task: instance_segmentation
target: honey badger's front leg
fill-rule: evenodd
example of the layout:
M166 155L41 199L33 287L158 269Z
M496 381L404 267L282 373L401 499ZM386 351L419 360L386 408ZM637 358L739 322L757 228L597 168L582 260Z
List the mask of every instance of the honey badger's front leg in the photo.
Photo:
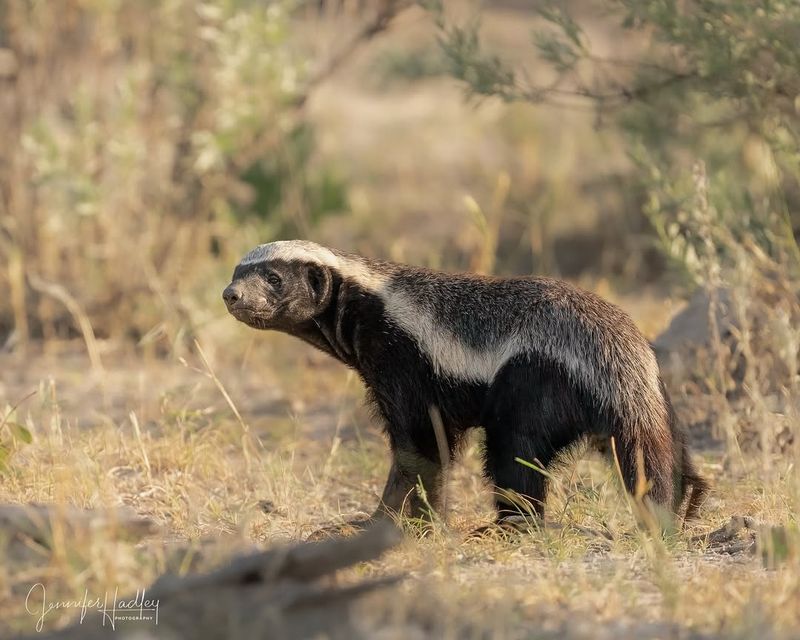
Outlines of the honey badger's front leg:
M439 507L441 488L442 467L439 463L428 459L410 448L394 450L393 454L394 460L378 507L372 518L395 514L403 514L413 518L422 518L428 516L431 508L435 510ZM419 487L424 491L424 498L418 489Z
M392 463L380 501L374 513L368 518L362 518L348 521L343 524L326 527L312 534L312 538L351 534L377 520L402 515L417 519L431 518L430 511L439 509L442 486L442 466L434 429L426 407L418 403L406 390L394 388L372 394L388 435L392 453ZM452 455L453 444L448 442L449 451L444 455Z
M399 514L406 515L412 518L425 518L430 516L430 508L437 509L439 505L441 492L441 465L428 459L411 449L406 448L393 451L393 460L379 504L371 517L351 519L341 524L329 525L316 531L309 536L310 541L335 536L343 536L350 535L368 526L378 520L391 518ZM424 500L418 489L419 485L424 489Z

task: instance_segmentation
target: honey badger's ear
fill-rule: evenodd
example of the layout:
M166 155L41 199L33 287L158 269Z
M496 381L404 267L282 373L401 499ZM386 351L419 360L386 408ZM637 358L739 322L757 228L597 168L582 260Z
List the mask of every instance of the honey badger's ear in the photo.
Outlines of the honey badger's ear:
M333 278L329 268L324 266L311 264L307 266L306 278L312 300L315 307L319 310L325 306L329 301L332 289Z

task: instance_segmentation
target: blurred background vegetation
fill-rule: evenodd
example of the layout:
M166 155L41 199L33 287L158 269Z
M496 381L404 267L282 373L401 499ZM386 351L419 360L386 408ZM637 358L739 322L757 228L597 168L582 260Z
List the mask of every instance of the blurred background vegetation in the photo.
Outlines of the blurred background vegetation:
M366 408L356 376L290 337L251 331L229 317L219 297L241 255L258 243L297 236L373 257L455 270L557 276L591 289L621 305L652 340L673 402L712 491L698 522L664 548L639 536L613 470L586 459L563 470L550 489L557 534L544 530L531 544L464 544L462 534L491 517L491 501L481 478L481 439L472 439L453 475L453 505L434 535L410 544L376 571L412 575L399 605L420 594L453 638L468 618L487 630L525 623L522 638L567 624L552 637L662 637L701 633L723 637L796 637L800 622L800 468L800 251L800 2L755 0L421 0L0 0L0 469L0 504L46 503L83 509L128 506L163 529L143 546L100 533L59 536L48 550L29 538L0 535L0 623L31 633L25 598L32 581L41 579L50 593L80 597L119 584L132 593L170 566L166 542L191 543L179 562L208 554L206 543L228 556L232 544L302 538L320 526L372 506L388 466L382 434ZM756 544L753 530L727 561L688 540L738 514L768 526L757 545L768 564L785 561L789 571L767 571L738 554ZM593 530L613 533L610 548L584 533ZM580 621L586 633L561 633ZM675 626L645 629L654 620Z
M764 399L764 411L785 411L798 390L798 231L800 227L800 6L793 2L575 0L570 2L416 3L382 0L357 2L60 0L57 12L49 2L13 0L0 5L0 282L0 342L9 350L39 348L80 337L95 362L110 343L159 356L180 354L202 328L223 315L218 293L242 252L259 242L291 237L309 238L364 254L440 267L502 273L539 273L565 277L615 298L628 297L627 309L647 301L687 297L697 287L711 292L711 336L715 343L707 364L690 375L701 388L729 400L733 389ZM671 307L656 302L649 312L633 313L651 337L666 325Z

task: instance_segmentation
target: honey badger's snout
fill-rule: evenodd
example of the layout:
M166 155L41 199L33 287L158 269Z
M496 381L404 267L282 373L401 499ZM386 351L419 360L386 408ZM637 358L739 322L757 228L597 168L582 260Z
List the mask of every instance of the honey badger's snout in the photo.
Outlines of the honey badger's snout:
M241 283L233 282L224 289L222 295L223 299L229 311L233 310L239 302L240 304L244 297L244 291Z
M222 296L229 313L239 320L249 324L253 317L263 315L267 306L263 296L259 295L250 284L240 279L234 279L224 290Z
M252 277L234 277L230 284L223 290L222 297L229 313L238 320L254 328L265 329L274 316L275 306L275 299L269 299L262 289L260 279Z

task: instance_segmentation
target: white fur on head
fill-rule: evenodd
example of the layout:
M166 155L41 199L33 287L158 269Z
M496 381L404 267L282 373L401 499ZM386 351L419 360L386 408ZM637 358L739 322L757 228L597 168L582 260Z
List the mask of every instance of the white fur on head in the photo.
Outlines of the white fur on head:
M287 241L277 241L259 245L247 254L241 261L240 265L247 265L271 260L296 261L302 261L334 267L339 267L339 259L331 250L312 242L299 240L291 240Z
M344 277L352 280L369 291L377 293L386 285L387 276L372 269L363 261L354 256L347 256L335 253L329 249L310 241L300 240L288 240L286 241L276 241L260 245L251 251L241 260L240 265L246 265L275 260L289 262L302 262L321 265L337 270Z

